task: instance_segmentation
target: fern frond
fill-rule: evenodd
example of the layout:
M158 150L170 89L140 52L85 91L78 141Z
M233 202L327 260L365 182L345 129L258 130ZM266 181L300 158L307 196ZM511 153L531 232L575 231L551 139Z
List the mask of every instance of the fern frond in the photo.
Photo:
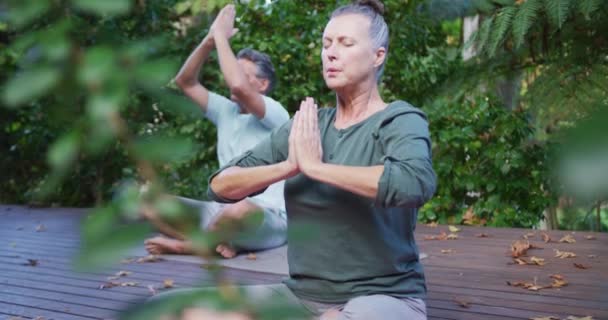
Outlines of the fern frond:
M552 24L556 26L560 29L565 21L568 17L571 9L576 0L545 0L545 9L547 13L549 19Z
M504 41L506 37L508 31L512 25L512 21L514 16L517 11L517 7L514 6L505 7L500 9L496 16L495 24L491 27L493 28L490 41L490 45L488 49L488 54L491 58L495 53L498 48Z
M491 1L501 6L511 6L515 4L517 2L514 0L493 0Z
M478 52L483 52L487 44L489 37L492 25L494 20L494 16L490 16L485 18L480 27L473 37L475 40Z
M528 0L518 7L518 10L513 20L513 30L514 44L516 48L522 45L524 41L525 36L532 25L537 18L540 10L542 7L542 0Z
M579 0L578 7L580 12L584 15L585 19L590 20L590 18L591 14L597 10L600 6L603 1L604 0Z
M490 13L494 11L496 7L492 0L472 0L473 7L477 10L483 13Z

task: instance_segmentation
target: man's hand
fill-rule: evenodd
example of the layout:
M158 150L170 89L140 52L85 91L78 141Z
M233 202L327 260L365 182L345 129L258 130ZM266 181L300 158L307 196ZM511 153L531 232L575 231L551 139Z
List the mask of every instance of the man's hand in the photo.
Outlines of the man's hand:
M215 37L221 37L225 39L229 39L237 33L239 29L235 29L234 26L236 11L234 5L230 4L224 7L219 13L212 25L209 32L215 40Z

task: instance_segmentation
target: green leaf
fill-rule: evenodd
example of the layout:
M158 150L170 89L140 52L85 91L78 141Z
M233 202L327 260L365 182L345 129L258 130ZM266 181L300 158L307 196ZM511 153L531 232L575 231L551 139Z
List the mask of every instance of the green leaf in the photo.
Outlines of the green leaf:
M174 77L177 71L177 63L175 59L158 59L138 65L135 71L135 80L144 87L151 89L158 89L168 84Z
M51 1L31 0L26 0L16 1L14 0L9 2L8 15L8 19L10 23L14 24L18 29L28 24L36 19L47 11L50 7Z
M93 243L96 241L101 241L103 237L112 231L114 227L119 221L120 213L114 207L108 206L110 207L94 208L85 218L82 227L82 240L86 243Z
M194 147L192 142L189 139L183 138L155 137L151 137L136 141L134 150L136 156L153 162L160 163L183 160L192 156Z
M77 269L84 270L97 269L108 266L117 262L128 253L128 251L143 241L152 231L150 226L146 224L135 224L131 225L115 226L110 231L104 234L97 235L98 239L85 242L75 262ZM98 231L103 232L104 230Z
M32 101L48 92L58 81L60 78L60 73L56 68L50 67L41 67L36 69L25 71L17 75L7 82L3 91L2 98L8 106L16 106Z
M588 20L592 19L590 18L591 14L598 10L603 2L606 2L602 0L578 0L578 5L580 12L586 17L584 18Z
M88 49L84 56L83 63L79 71L79 80L84 84L94 89L98 88L114 74L117 70L116 59L114 49L104 46Z
M472 0L473 4L475 8L483 13L488 13L493 11L496 7L492 0Z
M71 132L61 137L52 144L49 150L47 155L49 164L53 169L58 170L62 170L67 168L76 158L78 153L79 141L79 137L77 132Z
M513 34L515 43L515 47L519 47L523 44L525 36L528 31L538 16L539 12L542 7L542 0L526 0L523 4L519 6L516 14L513 21Z
M123 14L129 12L133 1L127 0L105 0L101 1L97 0L72 0L72 2L77 8L99 15L114 15Z
M174 9L178 15L182 15L183 14L191 8L192 4L193 3L189 0L185 0L187 1L182 1L175 4Z
M568 17L571 9L570 4L574 1L570 0L545 0L545 9L551 23L561 29L562 25Z

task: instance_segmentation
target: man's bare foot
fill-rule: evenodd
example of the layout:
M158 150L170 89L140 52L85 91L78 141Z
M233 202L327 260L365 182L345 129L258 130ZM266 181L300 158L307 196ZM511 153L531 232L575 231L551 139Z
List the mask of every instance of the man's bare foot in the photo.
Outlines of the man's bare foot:
M153 238L148 239L144 242L146 250L151 254L185 254L189 252L187 252L185 242L180 240L158 236Z
M219 244L216 248L216 252L220 254L223 257L227 259L230 259L235 257L237 252L236 251L234 248L226 244Z

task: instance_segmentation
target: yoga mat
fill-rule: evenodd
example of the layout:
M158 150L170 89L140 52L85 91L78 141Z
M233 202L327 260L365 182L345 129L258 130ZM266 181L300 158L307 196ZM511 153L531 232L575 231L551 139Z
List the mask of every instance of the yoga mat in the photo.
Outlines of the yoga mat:
M280 275L288 275L287 250L287 245L272 249L254 252L255 260L247 252L243 252L231 259L225 259L218 257L214 262L228 268L275 274ZM197 256L189 255L160 255L163 259L174 261L179 261L207 265L213 262ZM148 255L145 249L141 247L131 254L138 256L144 256ZM420 253L420 260L424 259L429 256L425 253Z

